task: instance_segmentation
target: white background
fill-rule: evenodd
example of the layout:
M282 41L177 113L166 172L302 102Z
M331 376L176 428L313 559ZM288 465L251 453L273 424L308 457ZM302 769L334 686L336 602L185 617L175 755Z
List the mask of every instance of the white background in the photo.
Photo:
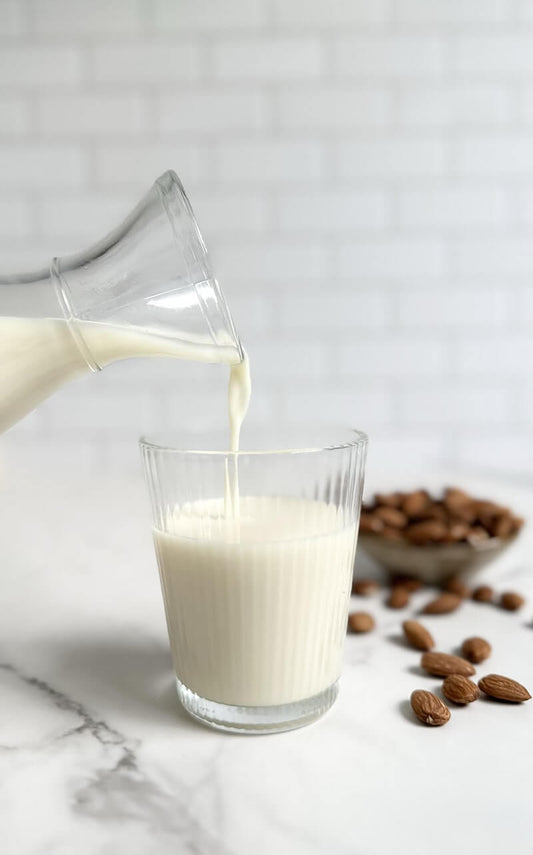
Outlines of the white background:
M533 137L533 3L525 0L187 0L91 0L0 0L0 269L22 270L83 246L116 225L164 168L175 168L187 188L242 337L250 353L255 387L250 422L267 426L282 419L350 424L370 431L373 460L431 461L440 459L533 475L533 447L530 428L533 411ZM137 459L136 435L168 423L196 429L207 421L224 424L225 369L145 361L121 364L67 387L8 435L18 442L46 445L62 439L65 455L82 440L88 463L97 456L119 466Z

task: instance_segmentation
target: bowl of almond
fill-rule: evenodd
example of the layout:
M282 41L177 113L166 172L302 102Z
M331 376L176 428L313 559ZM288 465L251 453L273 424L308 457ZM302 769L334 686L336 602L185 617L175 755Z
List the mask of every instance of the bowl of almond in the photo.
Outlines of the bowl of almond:
M452 575L470 576L496 558L517 538L524 521L507 507L486 499L477 498L457 487L448 487L439 496L432 496L428 490L418 489L408 492L376 493L372 502L363 504L359 532L359 545L367 554L392 573L406 573L417 577L428 583L440 583Z

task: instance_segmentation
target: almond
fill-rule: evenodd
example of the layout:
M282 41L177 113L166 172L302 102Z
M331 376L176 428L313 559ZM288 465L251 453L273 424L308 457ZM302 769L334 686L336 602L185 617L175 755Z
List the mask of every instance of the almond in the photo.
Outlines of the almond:
M375 621L372 615L367 612L362 611L351 613L348 618L348 628L353 633L365 633L374 629L375 625Z
M403 494L399 492L395 492L389 494L377 493L375 496L375 501L376 505L380 506L384 506L396 508L399 508L402 502L403 498Z
M492 649L490 644L484 639L480 637L470 637L463 641L461 649L464 657L469 661L477 664L485 660L491 655Z
M412 524L407 527L405 531L405 538L415 545L421 545L437 542L444 540L447 534L447 527L445 523L441 521L432 519L422 521Z
M475 500L475 506L477 515L479 519L488 521L504 513L508 512L506 508L491 501L485 500Z
M448 654L437 652L425 652L421 659L421 665L429 674L444 677L453 674L460 674L464 676L469 676L475 674L475 669L471 663L460 657Z
M404 587L411 593L418 591L423 587L423 582L418 578L410 575L402 574L394 574L391 580L391 587L398 586Z
M379 585L374 579L358 579L353 581L352 592L353 594L358 596L367 597L375 593L379 589Z
M382 507L378 507L374 512L374 517L376 517L389 527L400 529L404 528L407 524L408 520L407 516L400 509L384 506Z
M505 539L513 532L513 520L509 512L503 514L494 518L489 527L492 535L498 538Z
M444 587L447 592L455 594L464 599L464 598L468 597L470 592L468 587L460 577L456 576L451 576L447 581Z
M476 511L473 499L463 491L457 488L448 488L445 492L443 502L444 506L450 514L464 522L470 523L476 518Z
M366 512L362 512L360 516L360 531L364 533L377 533L381 532L384 526L383 521L374 516L372 513Z
M428 726L441 726L448 722L451 716L450 711L446 705L435 695L429 691L421 690L416 690L411 694L410 703L416 717L424 724Z
M489 539L489 534L486 529L481 526L473 526L470 530L466 538L467 542L474 546L484 541Z
M467 523L459 521L454 521L450 523L445 543L446 542L454 543L466 540L470 532L470 528Z
M516 681L501 675L489 674L481 679L478 684L480 689L491 698L514 703L518 703L529 700L531 696L527 689L522 685Z
M491 602L494 596L494 592L493 588L487 585L481 585L476 587L472 593L472 599L478 602Z
M446 592L443 593L433 600L427 603L423 610L424 614L446 614L452 612L457 609L462 602L462 598L454 593Z
M431 499L427 491L422 489L419 489L405 495L403 499L401 507L404 513L411 517L417 517L427 509L431 503Z
M386 602L386 604L389 608L398 609L403 608L408 605L410 598L410 593L406 587L397 585L392 588L389 597Z
M469 503L473 501L471 496L462 489L455 487L449 487L445 489L443 502L446 506L451 508Z
M445 678L442 688L443 693L447 699L459 704L468 704L478 699L480 694L478 686L466 677L460 674L451 674Z
M421 521L438 521L447 524L449 516L447 510L441 502L433 501L429 507L418 516Z
M434 639L426 628L420 623L414 620L407 620L403 622L402 627L405 635L410 645L418 650L428 651L432 649L435 645Z
M519 594L515 592L510 591L502 593L500 600L500 605L503 609L511 611L515 611L521 608L525 603L525 598Z

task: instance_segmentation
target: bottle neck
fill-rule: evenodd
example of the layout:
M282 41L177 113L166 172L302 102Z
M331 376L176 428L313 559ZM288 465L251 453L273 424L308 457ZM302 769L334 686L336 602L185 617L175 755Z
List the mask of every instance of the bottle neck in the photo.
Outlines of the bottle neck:
M54 258L51 263L50 268L50 278L53 284L57 300L61 308L75 342L89 369L94 372L101 370L101 366L95 360L82 334L75 314L71 303L70 294L67 284L61 275L59 267L59 258Z

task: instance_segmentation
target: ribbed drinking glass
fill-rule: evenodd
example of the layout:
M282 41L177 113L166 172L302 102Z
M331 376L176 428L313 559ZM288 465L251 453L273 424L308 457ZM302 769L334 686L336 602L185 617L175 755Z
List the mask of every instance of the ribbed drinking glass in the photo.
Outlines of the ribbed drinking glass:
M303 431L298 444L276 443L272 436L270 449L238 452L179 448L179 443L140 442L153 511L153 531L178 694L188 713L216 728L244 732L274 732L302 726L322 715L335 701L341 668L361 500L367 436L353 430L321 444L309 443ZM203 448L215 448L208 439Z

